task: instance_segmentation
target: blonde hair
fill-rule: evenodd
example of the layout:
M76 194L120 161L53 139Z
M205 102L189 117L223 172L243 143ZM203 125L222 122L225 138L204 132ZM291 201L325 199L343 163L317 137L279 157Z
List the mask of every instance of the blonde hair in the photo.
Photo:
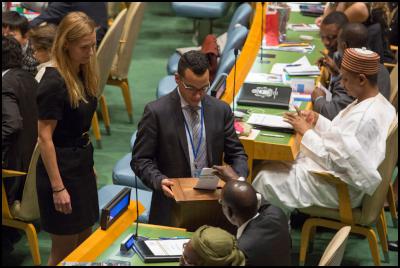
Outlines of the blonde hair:
M94 55L92 56L87 64L81 64L80 68L83 78L83 85L77 74L73 69L72 63L65 46L67 42L73 42L78 40L83 37L95 32L96 25L84 12L71 12L63 18L58 27L52 50L52 58L57 69L65 81L71 106L75 108L78 107L80 99L87 102L85 98L87 95L92 96L97 96L99 81L99 77L96 56L96 49L94 49Z

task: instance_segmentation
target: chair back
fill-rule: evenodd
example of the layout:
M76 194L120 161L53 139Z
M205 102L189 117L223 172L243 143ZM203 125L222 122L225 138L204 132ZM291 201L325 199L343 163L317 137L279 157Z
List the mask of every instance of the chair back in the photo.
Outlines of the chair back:
M390 100L391 104L396 108L396 112L398 109L398 63L397 63L390 73L390 81L391 85Z
M114 57L116 55L124 24L127 10L123 9L118 15L109 29L106 33L97 51L97 58L99 69L99 83L98 96L101 96L108 78Z
M128 75L129 68L131 61L132 55L141 26L143 18L146 3L140 2L132 2L129 7L127 11L126 18L118 48L116 56L114 58L112 66L110 73L111 77L119 79L126 79Z
M21 202L15 201L10 208L10 211L13 218L25 221L32 221L37 219L40 217L36 186L36 168L38 159L40 154L40 150L38 144L36 144L31 158L23 190L22 198Z
M385 158L380 165L378 169L382 179L382 181L372 196L367 195L363 198L361 215L360 222L363 225L371 225L375 223L379 216L381 212L385 202L389 185L391 181L392 175L394 170L397 163L398 155L398 118L397 115L389 130L387 139L386 140L386 147Z
M216 78L220 76L222 73L226 73L229 74L235 62L234 49L229 50L231 51L226 51L222 56L219 63L217 71L215 76Z
M398 84L396 84L395 88L394 86L392 93L391 91L390 101L392 105L393 105L397 112L398 110Z
M239 25L241 26L234 27L233 30L229 31L228 34L226 44L224 48L221 56L221 60L225 53L229 53L230 50L236 48L240 50L242 50L244 44L246 40L248 32L248 30L245 26Z
M344 226L337 232L328 245L323 254L318 265L319 266L340 266L344 253L346 246L346 244L351 228L350 226Z
M233 15L228 28L228 32L235 27L236 24L240 24L246 27L247 28L249 28L250 18L251 15L253 10L250 4L246 3L243 3L237 8Z

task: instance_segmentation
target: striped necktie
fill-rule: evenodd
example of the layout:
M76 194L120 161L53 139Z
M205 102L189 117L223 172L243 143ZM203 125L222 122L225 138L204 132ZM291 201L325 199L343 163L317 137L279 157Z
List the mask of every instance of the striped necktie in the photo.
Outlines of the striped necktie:
M200 117L198 111L201 107L194 107L187 105L189 106L186 106L188 113L188 125L191 131L193 142L193 146L195 151L197 150L198 146L199 148L196 157L194 152L193 154L195 169L201 169L205 167L207 167L206 147L205 138L202 134L201 132L202 130ZM199 144L200 140L201 135L202 137L200 147Z

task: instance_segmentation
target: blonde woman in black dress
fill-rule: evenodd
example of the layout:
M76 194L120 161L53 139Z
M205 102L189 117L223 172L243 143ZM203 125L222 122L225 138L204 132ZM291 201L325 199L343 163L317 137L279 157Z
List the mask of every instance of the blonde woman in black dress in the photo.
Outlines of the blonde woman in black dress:
M37 99L39 115L38 128L38 139L41 155L37 168L37 188L39 203L42 229L51 234L52 245L48 265L56 265L61 261L91 234L93 225L98 219L98 202L96 181L93 166L93 147L87 135L97 104L98 75L96 57L96 25L88 16L81 12L70 12L61 22L58 27L52 50L52 59L55 67L47 67L39 86Z

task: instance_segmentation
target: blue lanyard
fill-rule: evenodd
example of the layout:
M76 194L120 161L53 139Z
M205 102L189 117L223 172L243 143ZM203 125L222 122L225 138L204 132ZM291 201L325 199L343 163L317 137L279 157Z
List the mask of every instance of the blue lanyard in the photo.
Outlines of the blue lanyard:
M200 147L202 141L203 133L203 123L204 119L203 114L203 107L201 107L201 121L200 138L195 151L193 138L187 123L185 117L184 118L184 123L187 130L188 131L191 145L193 154L194 156L194 162L197 158L197 157Z

